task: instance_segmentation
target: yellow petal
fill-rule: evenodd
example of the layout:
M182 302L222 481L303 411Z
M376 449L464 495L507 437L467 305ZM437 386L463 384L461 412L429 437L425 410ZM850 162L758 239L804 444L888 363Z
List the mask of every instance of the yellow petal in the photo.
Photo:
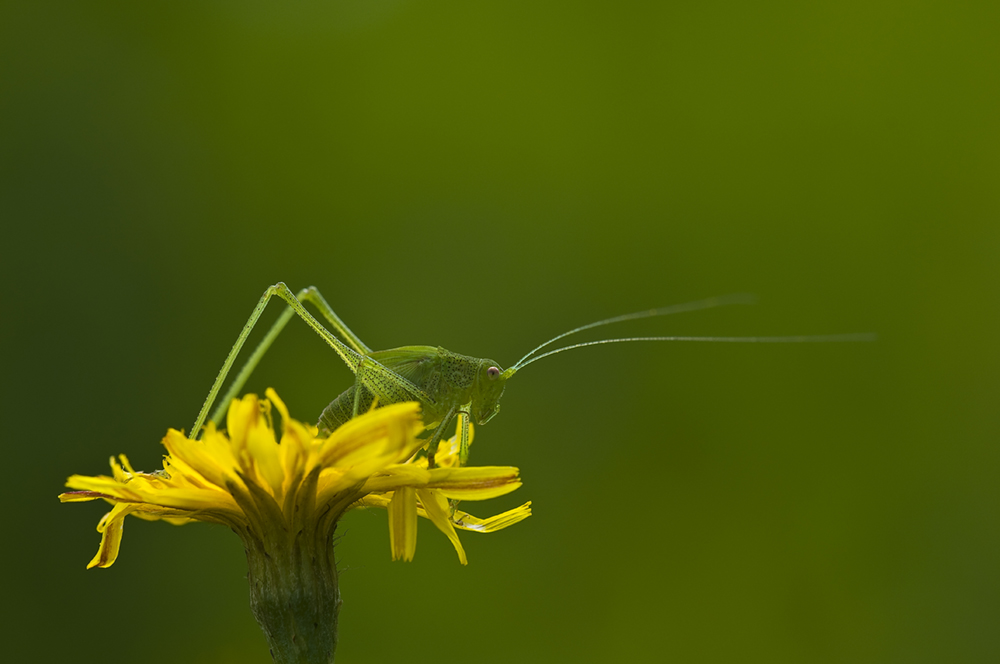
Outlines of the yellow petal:
M449 506L446 498L439 491L417 490L417 494L428 516L435 525L449 538L457 552L462 565L467 565L468 561L461 543L449 517Z
M392 494L387 495L383 494L370 494L360 499L355 503L351 505L350 509L372 507L377 507L387 509ZM418 507L418 513L421 511Z
M128 474L129 477L134 476L137 474L133 467L131 465L126 455L120 453L119 458L123 467Z
M308 456L308 450L311 445L311 437L306 428L295 422L297 426L293 428L286 428L279 444L279 453L284 475L283 491L288 491L290 487L290 482L293 477L305 474L306 460Z
M369 478L363 486L362 491L367 492L384 492L393 491L400 487L425 487L431 478L431 473L425 468L409 464L398 464L389 467L382 472Z
M411 561L415 553L417 534L417 516L416 493L412 488L402 488L394 492L388 506L388 512L390 535L390 542L393 560Z
M100 497L119 502L135 504L142 503L161 506L186 511L210 510L238 514L242 513L234 500L228 491L215 487L203 488L187 485L168 485L165 481L153 476L139 474L126 484L122 484L109 477L71 476L67 481L67 487L84 490L82 493L63 494L60 498L63 502L76 502Z
M88 569L95 567L109 568L115 561L119 552L123 529L123 521L125 516L135 509L135 505L119 503L107 514L100 520L98 528L102 534L102 538L99 550L87 566Z
M171 483L178 486L188 486L198 488L218 488L218 486L208 480L188 464L180 458L172 456L164 457L164 469L169 475L171 479Z
M272 495L276 497L280 496L285 475L280 456L280 451L272 429L266 425L266 420L259 416L255 423L248 430L246 436L246 453L251 457L243 465L251 476L257 475L263 487L270 488ZM257 469L255 473L250 469Z
M432 476L426 487L440 490L448 498L463 500L483 500L506 494L521 486L518 476L519 470L514 467L491 466L467 467L437 468L430 471Z
M422 443L415 438L416 434L422 427L419 417L419 404L411 401L384 407L350 420L333 432L325 442L316 461L322 465L350 469L353 477L370 475L389 465L409 458Z
M282 418L283 427L288 425L287 424L290 420L289 412L286 405L284 403L278 396L276 392L273 388L268 387L265 391L265 395L274 405L278 410Z
M435 456L435 463L437 467L451 467L460 465L461 444L461 434L463 422L465 415L460 415L456 420L456 434L440 445ZM469 445L471 446L474 436L474 428L472 422L469 422Z
M161 517L162 520L173 525L182 525L196 521L193 519L182 517Z
M233 476L236 466L236 460L229 442L223 434L215 430L214 425L209 423L200 441L188 439L183 433L174 429L170 429L162 442L173 459L179 459L196 472L217 487L225 487L227 478Z
M112 474L116 481L124 484L128 479L117 459L113 455L110 459L110 466L112 470Z
M192 512L207 511L217 511L232 514L242 515L242 511L232 496L229 492L216 489L206 489L171 487L164 490L139 491L142 503L176 510Z
M227 413L227 433L234 449L238 451L244 448L246 440L246 432L255 424L260 412L258 397L253 394L247 394L241 399L234 399L231 403Z
M133 502L140 502L140 497L129 486L121 483L110 477L104 476L91 476L73 475L68 478L66 484L69 488L98 493L115 498Z
M461 511L456 511L452 517L452 521L457 528L477 532L495 532L519 522L531 515L530 501L521 506L489 518L481 519Z
M278 410L282 419L283 433L279 447L285 478L284 491L290 490L288 484L291 478L297 475L301 471L304 475L305 467L305 461L308 451L312 445L313 437L310 429L299 422L291 419L287 407L272 388L267 388L265 394Z
M336 468L326 468L320 474L316 486L316 494L315 505L325 505L339 493L356 485L357 481L353 478L346 475L346 471Z
M94 491L74 491L72 492L64 492L58 496L59 500L64 503L69 502L81 502L90 501L101 498L106 498L111 497L106 494Z

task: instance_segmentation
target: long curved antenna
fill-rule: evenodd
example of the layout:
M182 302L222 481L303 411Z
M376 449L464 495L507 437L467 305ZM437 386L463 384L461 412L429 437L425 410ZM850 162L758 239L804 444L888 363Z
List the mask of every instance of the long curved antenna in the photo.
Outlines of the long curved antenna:
M540 359L569 350L583 347L603 344L640 341L687 341L710 342L751 343L798 343L821 342L862 342L873 341L877 338L877 334L865 333L853 334L800 336L750 337L701 337L677 336L617 338L600 340L576 344L546 352L518 365L510 370L511 373Z
M575 333L596 327L619 322L705 309L734 304L752 304L756 302L756 297L751 294L737 293L686 303L626 314L595 322L578 327L558 335L538 346L528 353L506 372L511 375L520 368L530 363L529 358L543 348L559 340Z

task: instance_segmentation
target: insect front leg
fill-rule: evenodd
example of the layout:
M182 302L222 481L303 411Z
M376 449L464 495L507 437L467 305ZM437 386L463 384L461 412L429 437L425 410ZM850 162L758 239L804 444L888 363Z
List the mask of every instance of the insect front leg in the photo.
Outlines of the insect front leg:
M456 428L455 436L447 441L447 449L442 452L440 443L432 466L440 464L459 467L464 466L468 458L468 452L472 439L472 431L469 410L471 404L467 404L457 410L455 414ZM444 459L438 459L437 455L441 455ZM441 435L442 441L445 435Z
M458 410L458 406L452 406L441 420L435 430L427 446L427 452L428 468L431 469L435 467L437 450L443 433L448 426Z
M471 441L470 428L470 417L469 412L471 408L471 403L464 406L459 413L460 422L461 428L459 434L459 465L464 466L467 462L469 454L469 446Z
M466 466L471 438L471 430L469 409L471 408L471 402L462 407L457 413L459 424L456 434L459 439L459 466ZM460 500L456 499L449 499L449 506L450 514L454 515Z

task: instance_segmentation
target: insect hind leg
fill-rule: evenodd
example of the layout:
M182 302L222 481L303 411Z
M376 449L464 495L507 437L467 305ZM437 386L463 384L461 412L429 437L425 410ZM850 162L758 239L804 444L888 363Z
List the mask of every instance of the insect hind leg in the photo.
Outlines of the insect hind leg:
M328 322L344 339L350 345L359 353L366 354L371 352L371 348L364 344L358 336L351 331L330 306L316 287L310 286L299 292L298 299L304 302L311 302L320 312Z
M230 403L239 393L265 354L292 317L297 312L288 305L242 367L225 394L219 401L209 420L218 423L224 416ZM371 351L343 322L330 306L317 288L312 285L294 295L298 301L312 303L352 348L361 354Z
M338 339L308 312L297 297L281 281L267 289L254 309L220 370L191 430L191 436L197 438L207 415L217 396L222 385L245 342L272 296L278 296L288 304L288 308L279 318L240 371L219 407L213 415L213 421L220 420L229 402L241 388L261 359L293 314L297 314L338 353L352 371L356 371L362 355ZM306 289L299 294L307 297L309 289Z
M437 450L443 433L450 424L455 415L458 410L458 406L452 406L441 420L435 430L427 446L427 452L428 468L431 469L435 467Z

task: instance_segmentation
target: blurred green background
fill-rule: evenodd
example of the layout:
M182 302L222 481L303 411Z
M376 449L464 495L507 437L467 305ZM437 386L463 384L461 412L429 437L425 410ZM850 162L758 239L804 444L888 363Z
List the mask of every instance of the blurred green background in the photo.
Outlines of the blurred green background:
M692 3L325 1L30 2L0 4L1 390L5 439L4 658L11 662L269 662L266 645L249 612L242 545L227 529L128 521L120 559L110 570L84 570L100 539L94 528L105 506L57 503L65 476L107 472L107 456L125 451L139 469L158 469L166 428L189 427L234 338L265 287L281 279L294 289L316 284L352 328L375 349L422 342L511 364L532 346L570 327L621 313L732 292L757 292L761 303L606 328L615 335L880 333L877 344L814 345L634 344L573 351L531 366L508 385L501 415L478 432L473 463L519 465L525 487L470 511L486 516L532 499L533 518L497 535L462 534L472 564L463 569L445 538L423 522L414 563L391 563L385 512L354 512L343 522L341 662L999 662L1000 234L1000 5L994 2ZM346 368L306 327L293 321L248 387L275 386L298 418L310 420L352 380Z

